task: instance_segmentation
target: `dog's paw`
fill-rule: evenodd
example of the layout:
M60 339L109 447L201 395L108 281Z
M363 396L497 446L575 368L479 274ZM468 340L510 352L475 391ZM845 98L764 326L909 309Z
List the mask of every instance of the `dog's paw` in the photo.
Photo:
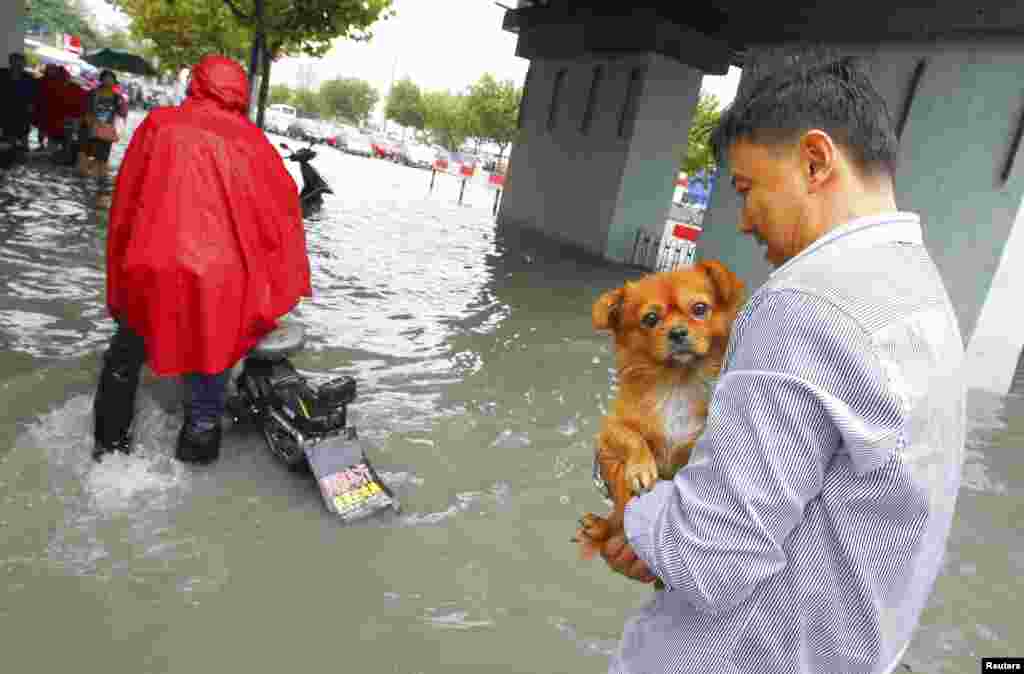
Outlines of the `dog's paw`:
M590 512L579 520L580 527L572 541L579 545L581 558L588 561L599 552L604 542L610 537L611 529L609 522L605 519Z
M627 483L634 494L640 494L652 489L658 479L658 469L656 464L652 458L651 460L639 462L631 462L626 465L625 472L625 476Z

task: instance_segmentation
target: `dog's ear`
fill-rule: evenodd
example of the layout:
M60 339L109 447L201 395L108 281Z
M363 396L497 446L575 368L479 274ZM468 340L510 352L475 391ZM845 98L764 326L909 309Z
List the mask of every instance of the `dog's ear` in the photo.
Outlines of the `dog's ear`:
M625 293L625 286L603 293L594 304L592 308L592 323L595 330L616 330L620 324Z
M737 307L742 300L745 286L744 282L721 262L717 260L705 260L698 263L696 267L702 270L711 280L719 300L725 307Z

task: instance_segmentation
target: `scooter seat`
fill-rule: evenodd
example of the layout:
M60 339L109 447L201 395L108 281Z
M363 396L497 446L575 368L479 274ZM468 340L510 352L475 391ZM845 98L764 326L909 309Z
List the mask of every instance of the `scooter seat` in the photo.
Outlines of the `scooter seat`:
M283 358L302 349L305 343L305 329L301 324L284 323L261 339L259 343L254 347L250 355L255 358L269 360L274 360Z

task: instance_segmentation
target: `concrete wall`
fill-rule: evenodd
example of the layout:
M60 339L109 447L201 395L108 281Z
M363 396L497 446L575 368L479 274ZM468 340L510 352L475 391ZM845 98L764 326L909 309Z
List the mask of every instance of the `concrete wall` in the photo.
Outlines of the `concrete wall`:
M620 187L616 211L608 235L606 255L611 260L623 262L631 255L638 226L657 238L662 235L671 204L679 169L679 157L685 149L693 111L696 106L703 74L699 71L656 54L651 57L647 67L643 90L638 102L636 120Z
M14 51L24 51L24 36L19 26L24 10L24 0L0 0L0 42L0 49L0 66L6 67L9 54Z
M756 67L745 69L742 92L759 72L769 71L795 58L821 59L843 53L867 56L873 78L896 124L904 108L914 70L922 58L926 64L901 138L901 167L895 181L899 208L921 214L925 240L943 275L968 344L970 385L999 392L1007 391L1024 338L1024 321L1017 319L1024 282L1018 269L1024 261L1024 234L1009 235L1021 218L1021 197L1024 192L1024 157L1019 157L1005 186L999 178L1008 156L1015 127L1024 112L1024 92L1020 85L1020 73L1024 67L1024 47L990 40L984 45L950 42L905 47L886 45L870 50L851 48L757 50ZM739 201L724 179L712 197L699 250L701 258L718 257L735 268L754 289L764 281L770 271L750 241L737 236Z
M522 135L511 152L506 188L498 217L499 224L523 226L621 262L629 255L638 226L660 236L670 203L676 169L672 154L675 146L685 143L690 114L696 101L701 77L698 71L656 54L625 54L561 61L537 58L531 62L521 109ZM620 123L634 71L642 75L634 87L633 124L626 124L624 138L619 135ZM597 67L604 69L592 103L590 126L585 132L581 130ZM552 104L559 71L564 73L553 114Z

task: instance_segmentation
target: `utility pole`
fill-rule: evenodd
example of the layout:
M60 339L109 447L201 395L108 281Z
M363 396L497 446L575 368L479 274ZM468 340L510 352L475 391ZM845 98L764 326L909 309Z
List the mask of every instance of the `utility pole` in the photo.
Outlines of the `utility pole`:
M248 77L249 81L250 101L250 110L255 110L259 103L256 91L256 80L263 56L265 38L263 28L264 6L264 0L254 0L254 6L253 18L256 28L251 53Z
M393 64L388 94L388 99L390 99L393 90L397 63L397 56L395 56L393 60ZM386 112L387 101L386 99L384 108L382 111L382 125L386 136L388 129L388 122Z

